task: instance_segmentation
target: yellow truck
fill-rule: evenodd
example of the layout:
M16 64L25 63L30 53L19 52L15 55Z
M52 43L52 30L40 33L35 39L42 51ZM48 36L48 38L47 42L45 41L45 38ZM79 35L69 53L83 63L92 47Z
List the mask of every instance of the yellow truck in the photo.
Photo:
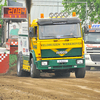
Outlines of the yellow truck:
M75 72L76 79L77 78L84 78L85 76L85 66L84 47L84 41L83 39L81 26L80 19L76 17L67 17L63 16L67 14L63 13L59 13L61 14L54 13L56 14L51 13L49 18L42 18L37 19L33 20L33 21L30 28L29 29L29 35L26 36L29 37L29 54L25 55L20 51L18 55L17 68L17 75L20 76L26 75L29 71L31 77L33 78L41 76L40 75L40 73L44 72L55 73L55 75L61 76L65 75L69 77L70 76L70 72ZM25 51L25 47L23 50ZM43 15L41 16L43 17Z

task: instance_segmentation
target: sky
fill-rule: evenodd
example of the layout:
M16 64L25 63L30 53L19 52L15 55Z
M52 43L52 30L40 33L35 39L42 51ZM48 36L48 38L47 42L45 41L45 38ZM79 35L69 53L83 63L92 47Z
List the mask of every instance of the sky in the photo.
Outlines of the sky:
M62 5L61 3L62 0L42 0L40 1L42 2L38 2L41 0L35 0L33 1L33 5L31 9L31 16L33 17L30 17L34 19L35 18L40 18L40 14L43 13L44 13L44 17L49 17L49 15L51 12L54 13L58 12L59 13L65 8L59 6ZM58 2L59 1L60 1L60 3Z
M4 4L4 1L6 0L2 0L1 4Z

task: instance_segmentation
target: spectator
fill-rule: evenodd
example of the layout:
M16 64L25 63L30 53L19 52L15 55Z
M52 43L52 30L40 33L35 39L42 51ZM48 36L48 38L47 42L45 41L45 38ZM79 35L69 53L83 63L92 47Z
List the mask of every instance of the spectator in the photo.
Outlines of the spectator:
M10 35L18 35L18 33L19 29L15 27L17 26L15 25L13 25L13 29L10 31Z

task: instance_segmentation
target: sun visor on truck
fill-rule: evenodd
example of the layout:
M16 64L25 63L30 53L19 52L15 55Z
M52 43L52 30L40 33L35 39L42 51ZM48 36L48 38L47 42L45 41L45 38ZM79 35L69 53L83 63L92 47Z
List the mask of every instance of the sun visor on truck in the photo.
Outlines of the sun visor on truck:
M38 21L38 25L47 25L60 24L69 24L80 23L80 19L78 18L52 18L48 19L39 19Z

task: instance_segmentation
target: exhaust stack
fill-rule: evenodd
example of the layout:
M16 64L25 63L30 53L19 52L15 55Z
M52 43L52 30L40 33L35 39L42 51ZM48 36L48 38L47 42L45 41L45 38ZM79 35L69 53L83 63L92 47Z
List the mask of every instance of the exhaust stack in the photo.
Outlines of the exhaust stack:
M29 27L31 26L31 19L30 14L32 2L32 0L25 0L28 13L28 17Z

